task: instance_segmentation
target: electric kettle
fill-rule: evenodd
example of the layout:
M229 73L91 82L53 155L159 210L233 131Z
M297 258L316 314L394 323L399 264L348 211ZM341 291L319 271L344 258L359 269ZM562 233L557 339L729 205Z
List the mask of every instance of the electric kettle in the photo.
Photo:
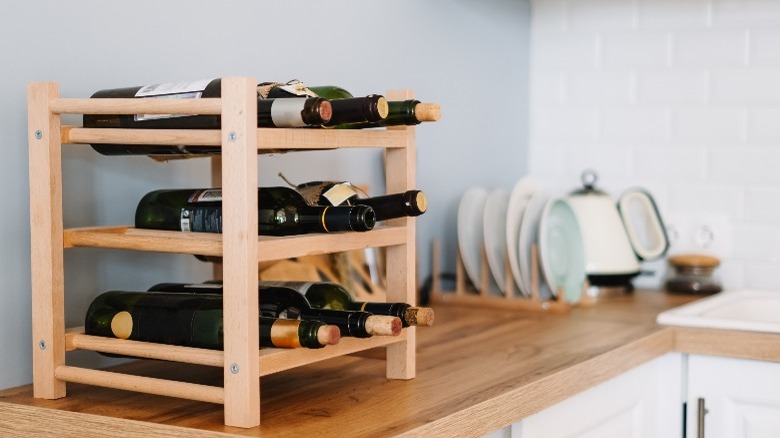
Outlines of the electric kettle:
M640 273L640 261L652 260L662 257L669 247L669 241L659 212L651 195L643 189L632 189L624 192L616 203L607 193L595 188L597 174L591 170L585 170L581 177L584 187L571 193L566 199L577 218L582 237L586 265L585 270L591 285L598 287L612 286L632 288L631 279Z

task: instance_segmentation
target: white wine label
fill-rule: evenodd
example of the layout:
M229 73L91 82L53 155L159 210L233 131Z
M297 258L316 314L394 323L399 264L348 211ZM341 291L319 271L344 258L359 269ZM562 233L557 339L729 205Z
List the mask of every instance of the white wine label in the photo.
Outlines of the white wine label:
M143 87L136 93L135 97L145 97L166 95L185 94L196 92L202 92L213 79L206 79L208 80L203 80L184 82L168 83L148 85Z
M347 182L340 182L342 183L335 184L321 195L330 202L329 203L334 206L339 206L345 203L350 198L357 195L357 193L354 186Z
M198 190L194 192L190 197L188 201L189 203L208 202L222 202L222 193L221 189L207 189L205 190Z
M205 87L214 79L203 80L186 82L168 83L148 85L143 87L137 91L135 97L154 98L200 98ZM138 121L188 116L189 114L138 114L133 118Z
M290 127L303 127L307 126L302 117L302 113L307 98L280 98L274 100L271 109L271 116L273 124L277 127L283 128Z

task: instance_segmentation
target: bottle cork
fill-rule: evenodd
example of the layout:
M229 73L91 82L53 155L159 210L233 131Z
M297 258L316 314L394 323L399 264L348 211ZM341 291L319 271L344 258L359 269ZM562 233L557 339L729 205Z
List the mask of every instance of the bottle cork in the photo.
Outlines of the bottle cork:
M425 307L409 307L404 313L404 319L409 326L425 326L429 327L433 325L434 319L434 313L433 309Z
M398 317L379 315L371 315L366 320L365 327L367 332L372 335L387 336L396 336L400 334L402 327L402 321Z
M323 325L318 329L317 334L317 339L321 345L336 345L340 340L340 331L338 326L330 325Z
M415 108L415 118L420 122L434 122L439 120L441 115L440 105L435 103L418 103Z
M115 337L122 339L128 339L132 333L133 323L132 315L126 311L122 311L115 314L111 321L111 330Z

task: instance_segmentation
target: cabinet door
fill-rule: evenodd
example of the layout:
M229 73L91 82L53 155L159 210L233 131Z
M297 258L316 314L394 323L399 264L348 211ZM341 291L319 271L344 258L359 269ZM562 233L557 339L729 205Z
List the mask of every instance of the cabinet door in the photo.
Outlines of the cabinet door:
M512 438L531 438L580 437L606 438L651 437L678 437L682 435L682 359L679 353L671 353L651 361L535 414L512 426Z
M704 416L704 429L706 438L741 438L776 437L780 436L780 364L777 363L707 356L691 355L688 359L687 436L696 438L698 431L697 417L698 399L704 399L704 404L708 413Z

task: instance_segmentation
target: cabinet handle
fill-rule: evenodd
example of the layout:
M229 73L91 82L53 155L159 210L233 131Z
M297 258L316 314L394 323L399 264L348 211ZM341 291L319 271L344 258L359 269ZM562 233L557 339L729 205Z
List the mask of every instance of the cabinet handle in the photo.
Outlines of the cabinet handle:
M705 398L698 398L697 409L697 438L705 438L705 416L708 412L705 405Z

